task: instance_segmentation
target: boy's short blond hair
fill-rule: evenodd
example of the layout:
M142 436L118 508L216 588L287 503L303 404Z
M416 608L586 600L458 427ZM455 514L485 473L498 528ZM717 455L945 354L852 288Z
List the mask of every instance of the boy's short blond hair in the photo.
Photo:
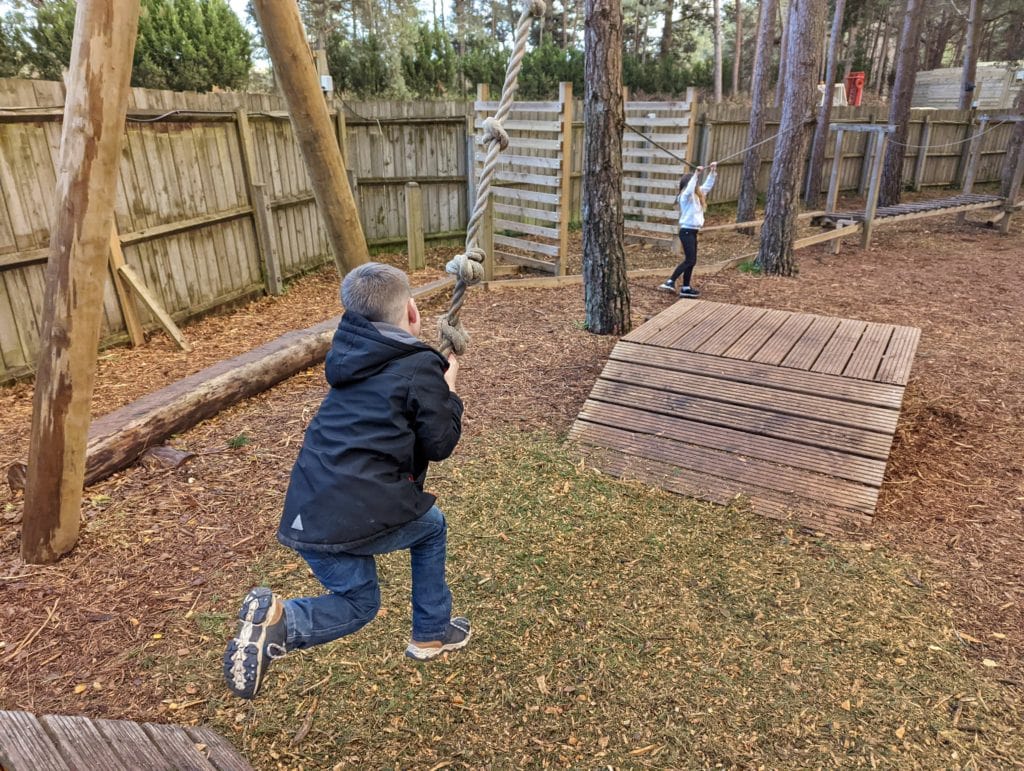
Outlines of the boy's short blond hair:
M345 309L363 316L370 321L399 325L405 317L407 303L411 296L411 291L407 275L401 270L390 265L374 262L370 262L359 266L348 273L343 280L340 292L341 301Z

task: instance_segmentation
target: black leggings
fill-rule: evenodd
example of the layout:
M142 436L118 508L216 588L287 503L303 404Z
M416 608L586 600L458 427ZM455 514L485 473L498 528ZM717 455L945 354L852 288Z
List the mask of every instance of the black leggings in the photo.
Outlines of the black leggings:
M679 236L684 253L684 259L676 268L671 277L673 284L682 274L683 278L683 286L689 286L690 284L692 273L697 261L697 242L698 230L681 228L679 231Z

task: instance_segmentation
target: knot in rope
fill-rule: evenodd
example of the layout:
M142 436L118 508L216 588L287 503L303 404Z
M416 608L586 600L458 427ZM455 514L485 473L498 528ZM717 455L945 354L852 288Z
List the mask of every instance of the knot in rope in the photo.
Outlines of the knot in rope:
M463 253L455 255L446 265L445 271L454 275L468 285L478 284L484 277L484 270L483 263L485 259L485 251L477 246L472 246Z
M538 18L542 17L546 11L546 3L542 0L532 0L530 7L531 14L535 17Z
M442 316L439 320L439 334L442 341L442 349L446 348L450 348L451 352L458 356L463 354L468 346L469 336L463 327L459 319L450 320L448 316Z
M483 132L483 138L485 142L492 141L497 142L500 150L504 151L507 147L509 143L509 135L502 125L501 121L492 116L485 119L482 124Z

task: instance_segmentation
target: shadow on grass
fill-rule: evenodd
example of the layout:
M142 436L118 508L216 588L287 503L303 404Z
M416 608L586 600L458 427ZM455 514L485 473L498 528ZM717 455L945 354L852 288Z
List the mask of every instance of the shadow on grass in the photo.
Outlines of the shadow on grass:
M384 610L374 623L351 638L277 662L260 697L251 704L232 699L220 683L219 656L231 625L212 606L191 620L190 636L204 638L190 657L158 661L172 681L207 699L203 720L230 737L258 767L356 768L529 767L697 767L707 765L789 767L900 765L935 767L1014 765L1024 759L1016 697L965 657L947 612L929 592L929 577L876 546L810 538L748 514L741 505L724 509L611 480L583 466L574 448L544 436L522 435L477 443L461 462L439 465L431 483L450 522L450 578L458 612L471 616L476 634L469 648L450 658L421 666L402 657L409 622L408 567L402 554L379 559ZM286 549L275 549L250 571L254 582L265 580L285 596L318 591L301 561Z

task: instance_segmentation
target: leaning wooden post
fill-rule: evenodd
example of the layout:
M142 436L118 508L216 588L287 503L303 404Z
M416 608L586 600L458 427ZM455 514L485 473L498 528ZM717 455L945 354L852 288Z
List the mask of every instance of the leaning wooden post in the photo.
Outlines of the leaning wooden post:
M406 186L405 192L408 260L410 272L421 270L425 268L425 248L423 228L422 193L418 183L409 181Z
M968 194L972 192L980 163L981 149L983 138L989 119L987 115L979 116L979 125L978 130L974 135L970 144L969 158L963 185L963 194ZM961 212L957 217L957 224L962 225L966 218L966 212Z
M869 141L869 145L874 146L873 162L868 193L866 202L861 244L861 248L865 249L869 247L873 229L873 221L875 216L881 181L881 176L889 133L895 130L895 126L889 126L874 132L873 142Z
M844 135L844 128L833 126L836 130L836 138L835 147L826 201L826 213L833 213L836 209L841 178L842 151Z
M872 133L868 132L865 139L864 152L858 186L858 195L862 196L866 193L871 176L871 170L873 167L872 149L874 145ZM868 125L874 125L874 113L868 115Z
M43 343L38 360L22 531L22 556L29 563L52 562L72 548L78 538L89 422L107 264L114 221L114 205L139 13L139 0L79 0L69 67L57 186L47 269L41 335Z
M254 6L273 65L288 104L293 131L302 152L318 206L339 271L343 274L369 259L367 245L353 194L347 182L346 171L326 102L321 90L313 58L295 0L254 0Z
M561 172L559 218L559 257L557 263L556 275L566 275L569 249L569 223L572 206L571 181L572 161L573 111L573 90L571 82L561 82L559 88L559 96L561 104L562 133L561 142Z
M914 165L912 185L912 190L916 192L920 191L923 185L923 181L931 138L932 126L929 114L925 114L923 118L923 122L919 140L919 145Z

